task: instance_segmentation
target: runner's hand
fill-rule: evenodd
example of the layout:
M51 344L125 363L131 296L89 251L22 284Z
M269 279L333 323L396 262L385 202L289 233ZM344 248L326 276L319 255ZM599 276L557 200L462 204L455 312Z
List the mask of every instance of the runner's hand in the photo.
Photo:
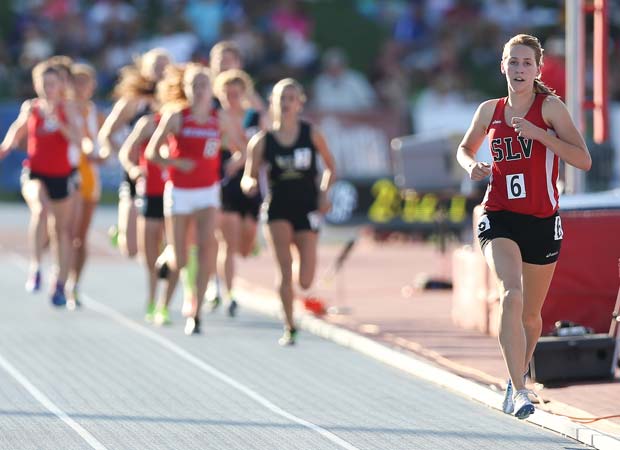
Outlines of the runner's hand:
M484 162L473 162L468 166L468 170L471 180L475 181L479 181L485 178L491 174L491 164Z

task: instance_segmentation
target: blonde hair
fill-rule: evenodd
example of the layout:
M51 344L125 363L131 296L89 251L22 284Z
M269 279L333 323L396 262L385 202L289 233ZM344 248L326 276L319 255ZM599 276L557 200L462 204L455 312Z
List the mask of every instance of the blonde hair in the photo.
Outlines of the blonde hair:
M541 68L543 64L543 56L544 50L539 40L534 36L526 34L519 34L514 36L504 45L502 57L502 61L508 58L510 50L513 46L522 45L530 48L534 51L536 66ZM557 96L554 90L549 87L538 77L534 81L534 92Z
M246 99L253 94L254 90L253 83L249 75L244 71L237 69L231 69L220 73L215 79L213 83L213 93L221 100L225 95L225 87L232 84L240 84L244 90Z
M185 91L185 85L190 80L200 73L204 73L210 81L210 74L208 68L201 64L197 63L188 63L184 65L170 65L166 67L163 78L157 85L157 97L161 105L161 109L167 109L178 110L187 107L189 104Z
M274 98L280 97L285 89L291 87L295 89L298 93L300 101L305 104L306 100L306 97L304 89L302 85L296 80L292 78L286 78L277 82L273 87L271 97L272 103Z
M133 98L153 95L154 89L154 82L145 78L141 73L138 67L134 64L123 67L119 71L119 77L112 94L114 98L118 99L123 98Z
M71 67L71 72L74 77L79 76L86 76L94 80L96 79L96 71L92 65L85 63L74 63Z
M74 63L74 61L71 57L63 55L54 55L46 60L50 65L57 69L66 71L69 74L71 74L71 68Z
M234 41L220 41L214 45L210 51L209 55L210 61L220 56L225 52L228 51L235 54L239 58L241 58L241 53L239 48Z
M32 76L32 80L35 87L40 86L43 79L44 75L49 74L53 74L60 78L59 70L47 60L37 63L33 68L31 72Z
M214 45L210 51L209 56L209 65L211 68L212 72L215 72L215 68L213 66L214 61L221 60L222 56L225 52L229 52L235 55L235 57L241 60L241 52L237 44L233 41L220 41ZM221 67L217 67L218 72Z
M149 79L149 72L155 64L158 58L163 57L167 59L170 63L172 60L172 58L168 51L162 48L154 48L139 56L134 58L134 63L144 78Z

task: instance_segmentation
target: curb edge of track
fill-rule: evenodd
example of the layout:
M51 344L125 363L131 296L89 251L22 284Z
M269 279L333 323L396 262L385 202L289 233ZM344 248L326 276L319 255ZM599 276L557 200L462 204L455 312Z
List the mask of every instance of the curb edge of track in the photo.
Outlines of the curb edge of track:
M445 388L497 410L501 411L502 394L474 381L464 378L430 362L396 347L392 347L326 321L308 313L302 312L297 308L296 319L299 327L315 335L351 349L441 387ZM526 419L529 422L556 432L599 450L617 450L620 446L620 437L615 437L578 423L573 422L566 418L537 409L535 414ZM239 290L249 295L240 295L238 300L241 305L261 314L280 319L282 315L280 302L271 291L253 286L245 280L238 279Z

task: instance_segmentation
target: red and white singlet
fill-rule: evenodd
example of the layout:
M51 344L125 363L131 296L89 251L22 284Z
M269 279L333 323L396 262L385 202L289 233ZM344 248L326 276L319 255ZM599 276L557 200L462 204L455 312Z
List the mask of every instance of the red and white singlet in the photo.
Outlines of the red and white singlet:
M69 142L59 129L59 124L54 120L46 117L41 113L39 102L35 98L27 123L27 153L28 157L24 164L31 172L46 176L57 177L68 176L72 170L68 159ZM57 118L64 124L68 123L63 106L57 106Z
M217 110L213 109L207 121L203 123L197 122L191 112L191 108L182 110L182 121L181 130L169 140L171 158L186 158L191 159L195 162L195 166L190 172L184 172L173 167L169 168L169 178L175 187L186 188L200 188L209 187L220 181L220 154L221 138Z
M484 208L489 211L497 211L504 210L543 218L553 215L558 208L559 195L557 187L559 157L539 141L519 137L512 126L505 121L505 108L508 98L498 99L491 122L487 130L493 162L491 176L483 202ZM536 94L535 100L524 118L549 133L556 134L545 122L542 115L542 105L547 96L546 94Z

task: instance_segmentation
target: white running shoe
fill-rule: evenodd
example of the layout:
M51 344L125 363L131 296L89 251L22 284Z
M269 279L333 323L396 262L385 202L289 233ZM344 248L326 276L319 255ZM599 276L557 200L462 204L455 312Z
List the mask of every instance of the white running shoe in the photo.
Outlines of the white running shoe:
M517 390L513 399L514 405L515 417L522 420L525 419L535 412L535 408L531 402L528 395L531 392L527 389Z
M513 393L513 387L511 379L508 379L505 391L505 395L503 400L502 407L503 412L507 414L513 414L514 410Z

